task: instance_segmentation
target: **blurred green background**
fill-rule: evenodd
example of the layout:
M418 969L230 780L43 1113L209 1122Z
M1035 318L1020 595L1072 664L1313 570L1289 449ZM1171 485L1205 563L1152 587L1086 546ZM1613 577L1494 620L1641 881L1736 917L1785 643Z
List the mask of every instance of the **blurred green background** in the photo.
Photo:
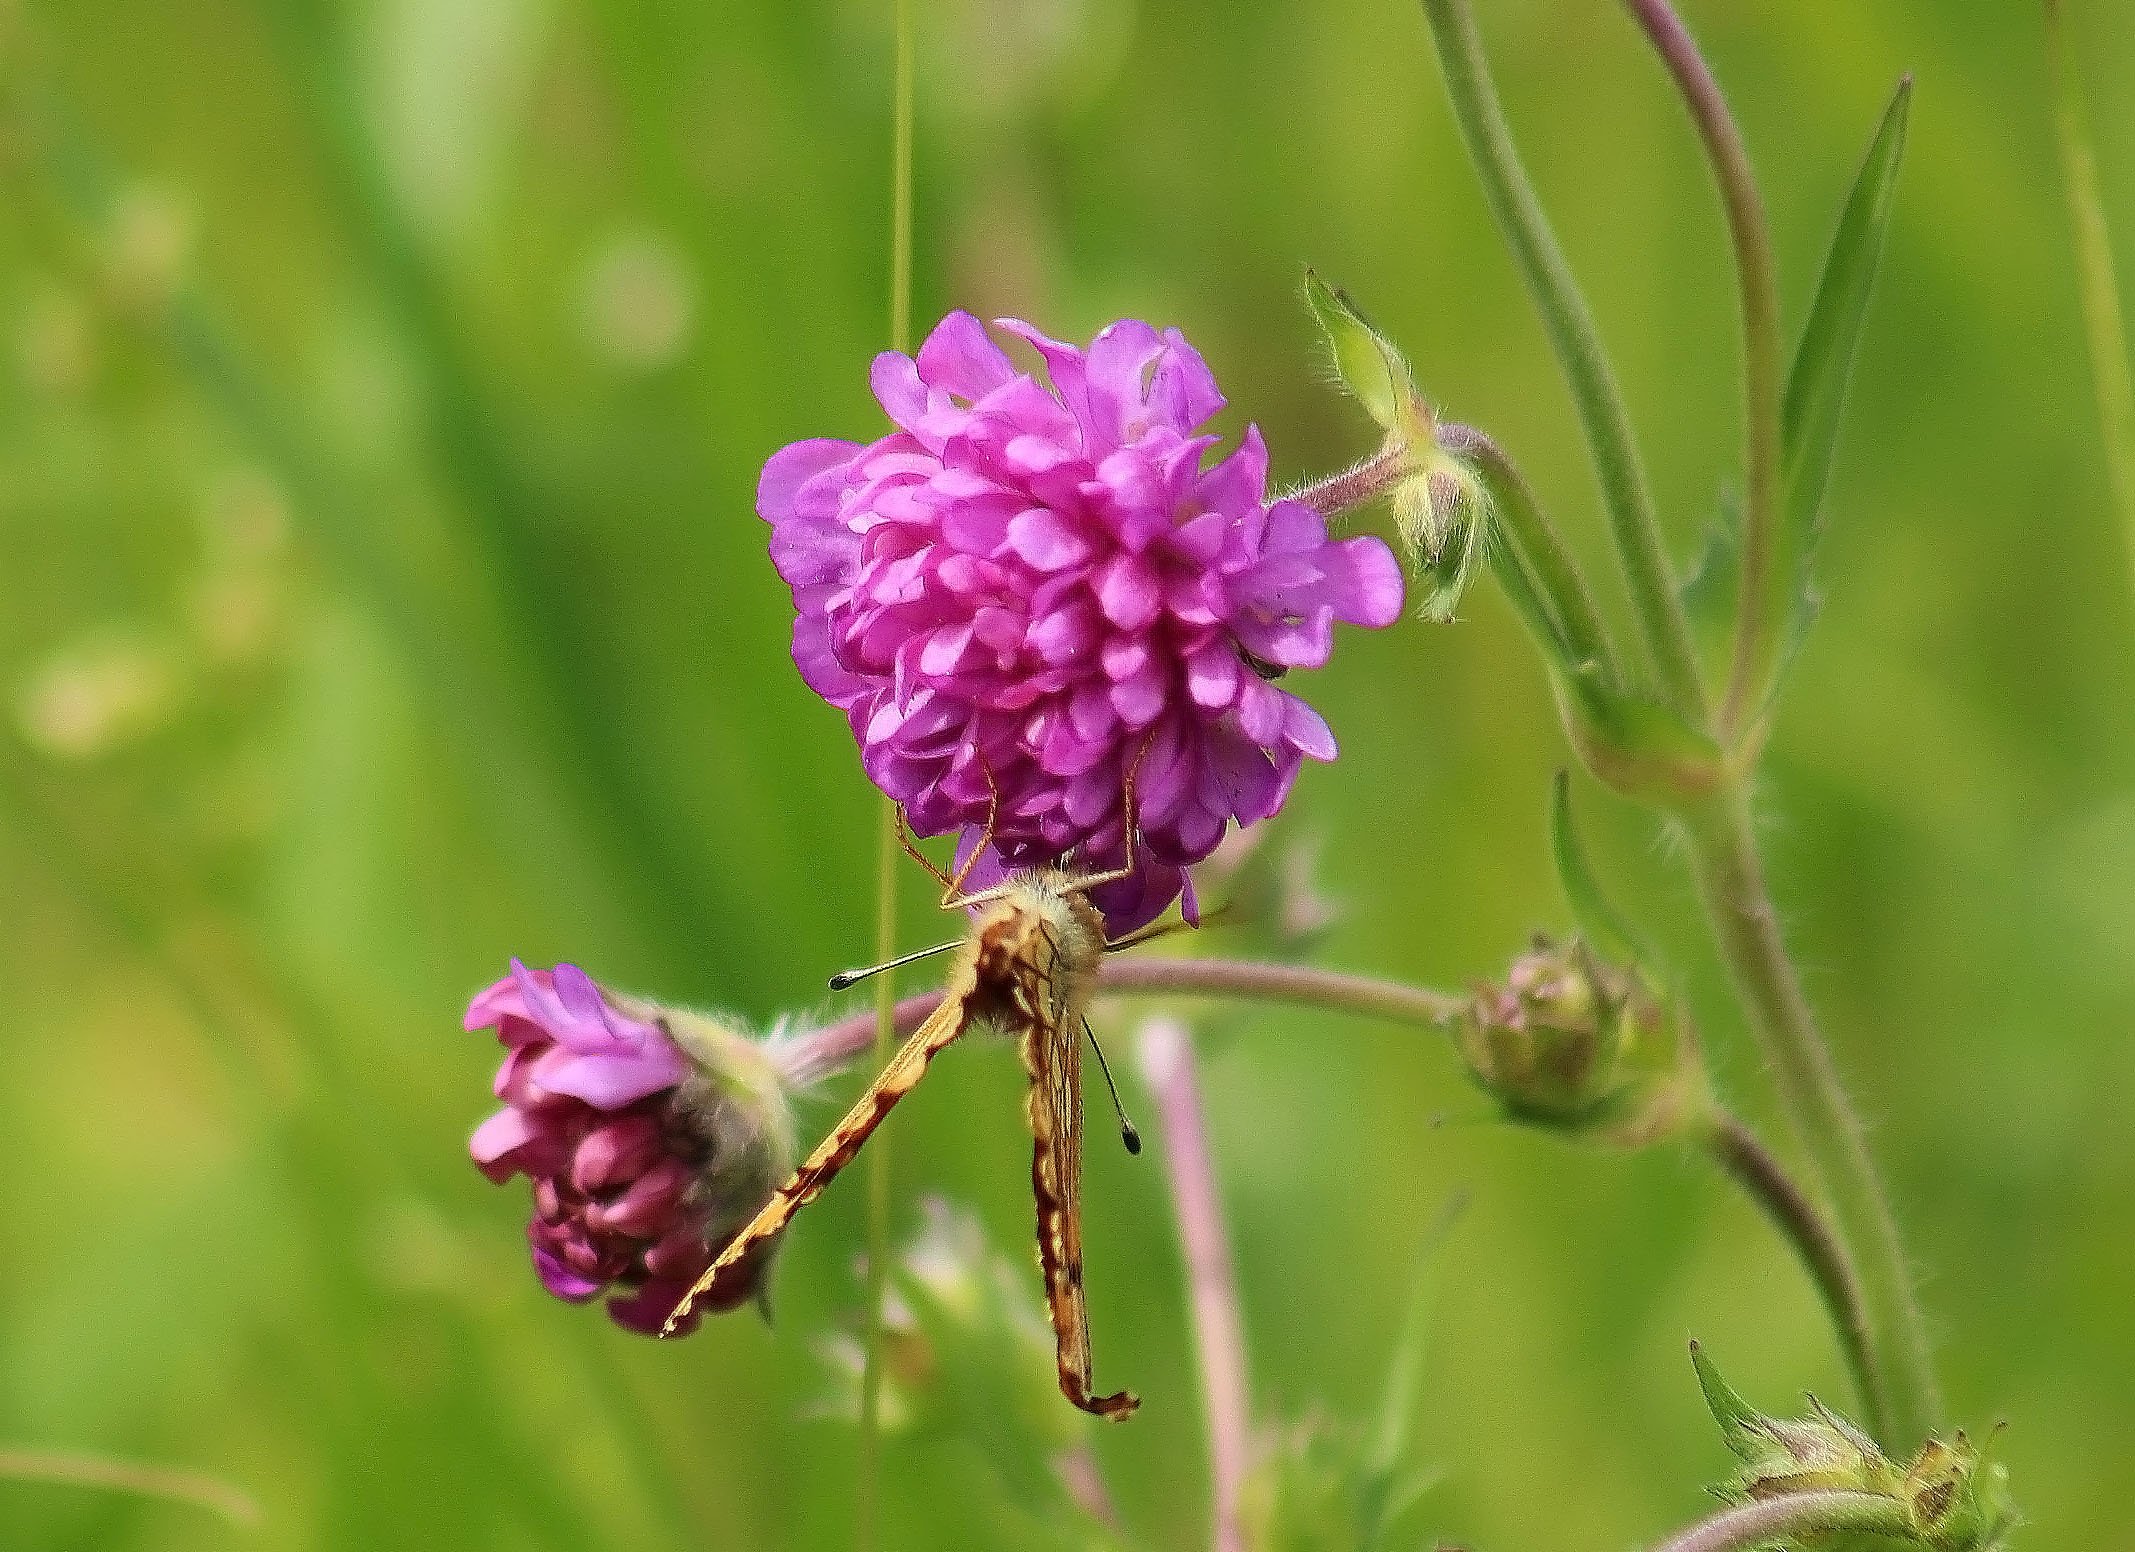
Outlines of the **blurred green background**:
M876 434L864 369L886 334L888 0L730 6L552 0L115 0L0 7L0 959L8 1227L0 1260L0 1440L197 1466L256 1494L266 1521L245 1532L189 1508L0 1481L5 1548L816 1548L850 1544L854 1434L810 1410L827 1389L813 1339L853 1313L863 1190L832 1191L786 1250L778 1330L736 1318L660 1347L543 1296L524 1262L524 1185L492 1189L464 1159L494 1061L458 1014L513 953L753 1018L820 1008L821 976L869 953L875 809L841 721L799 685L752 495L762 458L797 436ZM2035 1546L2099 1546L2122 1536L2135 1402L2135 603L2105 493L2047 118L2037 7L1897 0L1763 7L1688 5L1757 155L1797 319L1858 154L1898 73L1918 75L1910 152L1833 491L1825 608L1778 729L1764 798L1789 929L1908 1224L1958 1420L1999 1420ZM917 313L1013 311L1074 338L1123 313L1182 325L1293 478L1363 452L1364 422L1329 390L1297 288L1307 260L1344 283L1411 352L1429 393L1504 441L1613 587L1569 404L1464 164L1420 17L1404 0L920 0ZM1463 1185L1475 1199L1446 1251L1420 1454L1442 1473L1427 1518L1450 1539L1498 1550L1632 1546L1698 1513L1724 1461L1684 1360L1694 1333L1766 1404L1848 1390L1805 1281L1745 1204L1689 1159L1597 1157L1491 1124L1441 1044L1373 1025L1284 1012L1233 1020L1206 1047L1206 1081L1263 1413L1354 1415L1375 1396L1423 1225ZM1346 741L1339 764L1306 772L1279 830L1324 841L1326 883L1350 908L1324 959L1455 987L1498 970L1532 927L1565 925L1543 848L1545 787L1564 753L1530 649L1487 587L1459 625L1354 633L1307 689ZM1490 0L1479 7L1509 111L1615 353L1680 554L1734 475L1734 309L1717 212L1682 112L1618 8L1601 0ZM1204 1446L1162 1174L1092 1146L1088 1237L1099 1381L1137 1386L1145 1413L1094 1440L1130 1521L1153 1547L1199 1545ZM949 1060L893 1123L900 1232L929 1190L967 1200L1020 1259L1030 1214L1015 1061L998 1047ZM1770 1099L1654 823L1584 787L1581 806L1613 881L1680 956L1728 1092L1769 1121ZM885 1503L891 1548L990 1545L971 1452L892 1443ZM2134 234L2135 9L2098 0L2074 16L2111 211ZM902 936L938 930L913 869Z

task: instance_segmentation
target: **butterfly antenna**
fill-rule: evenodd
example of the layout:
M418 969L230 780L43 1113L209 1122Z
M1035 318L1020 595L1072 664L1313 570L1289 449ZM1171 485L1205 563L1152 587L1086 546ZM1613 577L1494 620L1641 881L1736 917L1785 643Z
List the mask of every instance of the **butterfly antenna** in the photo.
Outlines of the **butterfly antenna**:
M842 991L876 975L958 947L963 940L958 938L908 953L876 965L839 972L829 977L828 986L831 991Z
M1125 1114L1121 1098L1103 1050L1086 1016L1083 1021L1084 1031L1089 1040L1108 1088L1119 1124L1122 1142L1127 1152L1136 1156L1140 1154L1142 1145L1139 1131Z

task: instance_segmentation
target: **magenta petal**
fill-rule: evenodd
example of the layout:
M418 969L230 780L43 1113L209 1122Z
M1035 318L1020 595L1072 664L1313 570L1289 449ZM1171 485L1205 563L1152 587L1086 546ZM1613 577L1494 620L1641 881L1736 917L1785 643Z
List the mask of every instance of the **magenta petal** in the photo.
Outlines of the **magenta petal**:
M544 1248L536 1246L532 1251L532 1257L539 1277L547 1291L557 1297L573 1303L585 1303L601 1291L604 1282L585 1277L571 1270L560 1258Z
M1015 377L1014 366L1004 351L988 337L980 321L967 312L959 311L949 313L930 333L917 354L917 375L927 386L973 402L1010 383Z
M535 1139L536 1131L531 1119L520 1110L508 1107L489 1116L477 1127L470 1140L470 1156L492 1181L501 1184L518 1171L508 1156Z
M1011 319L998 327L1036 349L1045 367L1025 373L971 315L949 314L913 358L878 357L871 384L898 429L867 447L827 440L785 448L766 463L758 504L772 522L771 557L794 597L793 657L806 682L847 717L866 773L928 834L974 835L994 815L989 868L1122 855L1128 770L1145 843L1134 878L1100 897L1111 927L1161 911L1225 828L1274 813L1306 758L1327 759L1334 743L1317 715L1249 670L1241 654L1287 669L1325 662L1339 623L1389 624L1402 610L1402 577L1389 550L1373 538L1330 540L1321 514L1297 501L1269 501L1267 447L1252 426L1227 458L1201 429L1224 403L1206 363L1179 334L1128 318L1101 331L1086 352ZM506 1043L541 1051L511 1070L527 1104L616 1113L677 1069L664 1041L568 976L496 990L482 1006ZM594 1179L610 1165L602 1141L580 1150Z

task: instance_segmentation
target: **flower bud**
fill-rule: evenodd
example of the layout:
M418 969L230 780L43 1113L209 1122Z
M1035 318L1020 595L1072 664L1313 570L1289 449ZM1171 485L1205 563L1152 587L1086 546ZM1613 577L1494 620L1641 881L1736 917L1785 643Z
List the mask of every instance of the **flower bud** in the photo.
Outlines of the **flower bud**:
M534 1214L527 1228L535 1269L549 1293L582 1303L613 1287L625 1290L607 1306L618 1325L655 1334L686 1291L791 1170L796 1154L788 1093L806 1079L806 1043L750 1041L715 1019L609 992L572 964L533 972L515 960L510 975L473 998L464 1022L469 1031L493 1027L508 1053L494 1085L503 1107L477 1128L469 1146L475 1162L497 1184L524 1173L533 1185ZM731 1308L759 1292L772 1254L768 1247L718 1307Z
M1948 1441L1929 1438L1908 1466L1900 1468L1861 1430L1810 1395L1808 1418L1778 1419L1757 1412L1730 1387L1698 1344L1692 1343L1692 1361L1708 1405L1741 1469L1714 1491L1730 1502L1765 1501L1797 1493L1838 1491L1871 1494L1896 1500L1910 1532L1903 1542L1941 1552L1994 1552L2004 1546L2018 1519L2002 1464L1988 1462L1960 1430Z
M1648 992L1635 973L1604 963L1576 938L1566 946L1539 935L1530 950L1511 963L1504 986L1480 988L1454 1026L1456 1044L1478 1082L1502 1102L1511 1117L1629 1147L1643 1146L1674 1130L1684 1111L1684 1100L1696 1078L1694 1050L1671 1011Z

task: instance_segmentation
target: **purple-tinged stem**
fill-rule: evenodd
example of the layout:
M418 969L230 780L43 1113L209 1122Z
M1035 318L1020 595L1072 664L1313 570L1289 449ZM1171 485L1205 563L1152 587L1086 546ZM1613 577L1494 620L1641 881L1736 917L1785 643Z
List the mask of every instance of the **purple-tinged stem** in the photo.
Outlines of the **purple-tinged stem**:
M1656 1545L1650 1552L1734 1552L1826 1532L1845 1530L1902 1533L1908 1528L1904 1505L1896 1499L1876 1494L1832 1491L1798 1493L1724 1509Z
M1139 1040L1140 1067L1158 1105L1163 1156L1171 1187L1186 1266L1188 1297L1206 1408L1213 1506L1213 1552L1243 1552L1245 1540L1239 1505L1250 1456L1250 1412L1246 1352L1230 1246L1209 1149L1190 1030L1177 1019L1158 1015L1142 1024Z
M1776 268L1765 212L1745 146L1722 92L1685 25L1667 0L1624 0L1628 10L1654 46L1683 96L1719 187L1738 274L1743 335L1745 480L1740 582L1733 656L1722 712L1722 731L1728 734L1756 716L1776 645L1778 579L1772 575L1777 556L1782 469L1782 347Z
M1102 967L1100 994L1215 997L1313 1006L1392 1022L1442 1027L1468 1005L1466 999L1442 992L1353 974L1294 966L1241 961L1149 957L1111 960ZM826 1074L846 1067L870 1049L877 1025L872 1009L792 1038L809 1043L808 1055L791 1060L808 1071ZM911 1033L941 1001L940 991L907 996L894 1005L894 1024L899 1035Z
M1289 493L1288 498L1312 507L1329 520L1365 505L1385 494L1413 472L1408 468L1409 450L1397 445L1388 447L1350 469L1309 484Z

